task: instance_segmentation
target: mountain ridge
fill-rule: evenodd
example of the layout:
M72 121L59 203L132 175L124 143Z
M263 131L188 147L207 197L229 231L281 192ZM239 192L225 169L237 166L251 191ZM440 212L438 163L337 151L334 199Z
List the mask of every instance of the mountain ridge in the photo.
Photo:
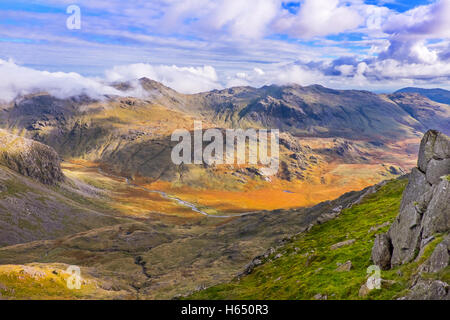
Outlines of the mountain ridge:
M440 88L436 88L428 89L416 87L407 87L396 91L395 93L417 93L428 98L433 101L446 104L450 104L450 91Z

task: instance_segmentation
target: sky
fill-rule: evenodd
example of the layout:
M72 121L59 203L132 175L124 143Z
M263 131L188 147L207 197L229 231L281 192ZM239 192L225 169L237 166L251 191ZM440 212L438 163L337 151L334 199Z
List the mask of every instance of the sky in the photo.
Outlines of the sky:
M193 93L241 85L255 86L296 83L302 85L318 84L338 89L361 89L379 92L389 92L408 86L450 88L450 0L306 0L294 1L272 0L77 0L0 0L0 100L11 100L17 95L40 89L45 89L61 96L83 93L103 95L116 92L107 83L132 80L146 76L184 93ZM80 10L79 17L67 8L75 4Z

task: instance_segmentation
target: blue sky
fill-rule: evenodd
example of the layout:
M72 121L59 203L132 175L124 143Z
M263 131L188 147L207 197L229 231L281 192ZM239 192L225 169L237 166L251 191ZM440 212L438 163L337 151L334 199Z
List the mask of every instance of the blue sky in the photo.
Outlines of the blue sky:
M33 1L15 0L1 0L0 7L0 70L19 66L23 70L74 73L98 81L123 81L142 76L148 76L184 92L194 92L239 85L257 86L274 83L281 84L294 82L303 85L317 83L336 88L351 88L388 91L406 86L447 87L450 69L450 0L308 0L294 1L272 0L155 0L151 1L87 0L37 0ZM81 29L69 30L65 24L70 15L66 13L67 6L76 4L81 9Z

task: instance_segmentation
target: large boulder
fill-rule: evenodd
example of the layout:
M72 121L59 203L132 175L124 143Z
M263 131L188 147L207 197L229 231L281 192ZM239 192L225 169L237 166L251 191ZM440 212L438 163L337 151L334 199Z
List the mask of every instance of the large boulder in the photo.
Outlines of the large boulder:
M390 238L387 234L378 234L375 239L374 245L371 257L374 263L380 267L381 269L386 270L390 269L391 265L392 246Z
M422 172L426 172L428 163L432 159L441 160L450 158L450 137L449 137L442 133L434 130L429 130L424 136L421 142L419 152L418 163L418 167Z

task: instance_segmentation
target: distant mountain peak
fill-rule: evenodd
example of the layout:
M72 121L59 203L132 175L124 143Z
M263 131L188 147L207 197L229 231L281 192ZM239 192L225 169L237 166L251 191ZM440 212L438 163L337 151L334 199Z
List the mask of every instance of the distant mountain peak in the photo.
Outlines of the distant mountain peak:
M426 97L433 101L440 103L449 104L450 104L450 91L440 88L435 88L429 89L414 87L407 87L394 92L397 93L416 93Z

